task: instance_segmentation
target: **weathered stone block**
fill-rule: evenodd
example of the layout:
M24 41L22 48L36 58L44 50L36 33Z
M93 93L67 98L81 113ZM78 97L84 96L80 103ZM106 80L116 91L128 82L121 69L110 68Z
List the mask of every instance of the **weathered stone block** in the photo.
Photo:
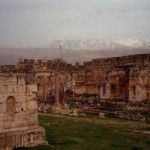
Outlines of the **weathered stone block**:
M32 91L36 92L35 86L30 85L28 89L28 93L30 93L30 96L28 96L25 88L27 86L25 80L25 76L13 74L7 76L7 74L0 74L0 86L1 90L0 97L0 149L8 149L12 150L15 147L26 147L35 146L39 144L44 144L46 143L42 135L45 135L45 131L40 129L38 125L37 110L37 103L38 102L34 101L35 95ZM38 135L39 136L41 140L40 141L36 140L26 139L27 136L32 136L34 139L34 135ZM41 135L40 136L39 134L41 131Z
M27 104L27 110L30 110L28 111L32 110L36 110L37 108L37 101L31 100L33 101L28 101Z
M27 85L27 91L30 92L35 92L33 93L37 92L37 85Z
M4 103L0 103L0 114L5 112L5 104Z
M17 122L22 120L23 121L27 120L26 119L26 112L21 111L15 114L15 119L17 125Z
M26 111L27 110L27 106L26 102L22 102L21 105L22 109L21 107L22 111Z
M21 102L17 102L19 103L15 103L16 108L15 111L16 113L21 112L22 106L21 107Z
M101 118L105 118L105 113L101 112L99 112L99 117Z

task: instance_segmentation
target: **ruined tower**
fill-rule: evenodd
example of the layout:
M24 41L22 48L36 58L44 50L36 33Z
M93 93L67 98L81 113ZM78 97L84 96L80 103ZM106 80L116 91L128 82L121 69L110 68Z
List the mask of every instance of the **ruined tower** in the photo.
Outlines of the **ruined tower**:
M40 127L38 123L37 101L35 99L35 94L37 91L37 86L32 83L28 83L26 78L24 74L14 74L9 73L5 74L1 73L0 76L0 150L11 150L17 147L31 147L39 145L48 144L45 140L45 132L44 128Z

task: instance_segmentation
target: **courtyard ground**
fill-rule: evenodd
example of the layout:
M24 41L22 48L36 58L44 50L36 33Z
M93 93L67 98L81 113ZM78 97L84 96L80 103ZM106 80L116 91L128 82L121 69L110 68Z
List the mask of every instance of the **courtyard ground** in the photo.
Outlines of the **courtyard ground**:
M95 116L83 117L77 118L57 115L45 114L40 114L39 117L39 121L40 125L44 127L46 131L46 140L48 141L49 145L50 146L45 146L33 148L27 148L27 150L150 150L150 124L146 123L133 121L129 121L113 118L109 118L99 119L101 118ZM19 148L21 149L23 150L23 148Z

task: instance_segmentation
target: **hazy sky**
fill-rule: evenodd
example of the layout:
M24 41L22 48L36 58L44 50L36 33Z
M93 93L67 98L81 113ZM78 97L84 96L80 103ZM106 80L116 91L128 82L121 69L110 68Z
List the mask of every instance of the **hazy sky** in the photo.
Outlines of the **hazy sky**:
M16 46L33 47L44 46L48 46L50 42L54 40L67 39L109 39L131 38L146 39L150 39L150 0L0 0L0 45Z

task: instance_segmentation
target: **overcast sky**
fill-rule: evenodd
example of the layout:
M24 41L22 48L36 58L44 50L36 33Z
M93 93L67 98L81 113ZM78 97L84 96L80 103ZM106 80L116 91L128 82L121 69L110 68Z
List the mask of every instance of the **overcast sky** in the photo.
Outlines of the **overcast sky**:
M50 42L54 40L69 39L108 39L106 40L125 38L150 39L150 0L0 0L0 45L29 47L48 46Z

